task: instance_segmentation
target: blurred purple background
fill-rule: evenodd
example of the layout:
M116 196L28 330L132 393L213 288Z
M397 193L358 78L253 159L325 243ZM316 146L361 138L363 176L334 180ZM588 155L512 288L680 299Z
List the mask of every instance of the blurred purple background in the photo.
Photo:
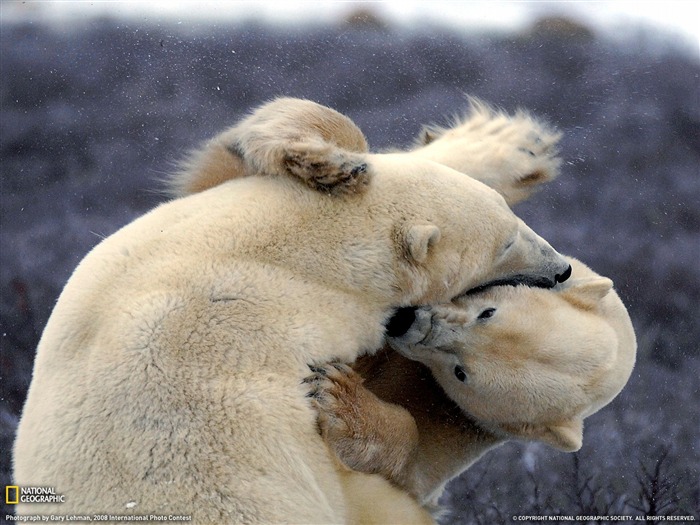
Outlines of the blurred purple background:
M160 180L189 149L233 122L253 106L279 95L308 98L345 112L364 130L373 149L408 146L425 123L443 124L466 108L465 92L511 111L523 106L563 130L563 176L515 211L560 251L577 257L613 279L632 316L639 340L639 363L625 392L609 407L587 420L583 449L577 455L563 454L537 444L511 443L492 453L448 488L444 523L510 523L512 514L643 513L669 500L663 512L700 515L700 436L696 430L700 414L700 262L700 64L697 47L675 34L636 25L617 35L571 17L542 15L509 30L399 24L381 12L347 10L333 22L318 24L269 24L260 20L208 22L199 19L93 16L53 23L34 15L0 17L0 291L0 486L9 483L11 445L31 373L35 346L60 290L79 260L101 239L163 200ZM665 482L666 493L644 495L655 480Z

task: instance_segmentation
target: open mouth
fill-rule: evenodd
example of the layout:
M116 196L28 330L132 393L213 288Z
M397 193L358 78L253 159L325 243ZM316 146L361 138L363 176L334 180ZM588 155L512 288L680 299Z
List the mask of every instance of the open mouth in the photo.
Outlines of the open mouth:
M495 286L525 286L539 288L550 289L567 280L571 275L573 269L569 266L562 274L557 274L552 278L541 276L516 275L508 278L494 280L465 291L463 295L469 295L478 293Z
M558 283L554 280L543 277L519 275L508 278L494 280L470 289L465 292L461 295L470 295L479 293L496 286L525 286L539 288L551 289Z

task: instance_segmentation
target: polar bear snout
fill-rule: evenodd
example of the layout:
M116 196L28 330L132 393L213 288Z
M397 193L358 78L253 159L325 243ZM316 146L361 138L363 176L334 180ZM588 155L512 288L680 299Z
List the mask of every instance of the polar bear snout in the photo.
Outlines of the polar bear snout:
M562 283L569 279L572 273L572 269L571 265L568 265L567 269L561 274L556 274L555 277L555 282L558 283Z
M416 319L416 307L404 307L398 309L390 319L386 326L386 335L389 337L400 337L406 334Z
M551 288L567 280L571 276L572 268L567 258L558 253L549 243L527 227L528 230L525 236L535 253L539 253L537 257L542 263L539 269L535 268L533 273L525 272L526 276L529 273L533 281L532 283L528 283L526 278L525 284L536 287Z
M397 330L391 333L387 330L387 340L392 347L400 353L409 358L416 359L411 352L419 346L423 349L430 346L430 341L435 330L435 314L440 308L432 306L423 306L415 308L406 308L401 310L410 310L410 312L401 313L400 326L401 330ZM397 319L397 327L400 323Z
M492 268L491 279L487 279L476 287L466 290L466 294L477 293L492 287L505 285L516 286L521 285L532 287L549 289L567 280L571 275L572 269L568 260L554 249L550 244L531 229L520 219L516 218L518 226L514 239L507 246Z
M509 280L505 280L500 284L515 285L525 285L530 287L550 289L553 288L569 279L572 273L572 267L564 257L552 250L555 255L555 262L548 265L538 274L528 275L520 275Z

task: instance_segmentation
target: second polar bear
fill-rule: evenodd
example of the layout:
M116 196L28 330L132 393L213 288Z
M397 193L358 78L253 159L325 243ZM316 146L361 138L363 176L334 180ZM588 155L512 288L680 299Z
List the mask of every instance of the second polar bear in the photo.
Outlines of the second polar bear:
M18 504L17 514L190 515L193 523L347 523L358 518L337 460L317 432L316 415L301 385L309 366L335 360L350 362L381 347L387 320L396 307L444 302L470 289L501 280L524 280L552 286L570 274L570 264L510 212L501 196L484 185L440 164L406 155L349 155L334 146L327 151L330 170L318 165L319 150L292 147L271 159L294 177L262 176L227 181L202 192L163 204L104 240L83 259L66 285L52 313L38 347L33 376L14 446L14 479L19 486L50 486L65 497L64 504ZM357 489L392 486L377 476L350 479ZM202 166L207 164L207 150L198 157Z
M511 438L538 440L564 451L578 450L582 443L583 419L605 406L621 391L630 376L635 361L636 341L630 317L608 278L601 277L579 261L570 259L573 269L571 279L552 290L525 287L499 286L465 295L447 304L418 308L405 333L388 338L391 348L378 355L359 358L353 369L340 365L328 365L306 380L312 384L324 436L343 461L356 470L381 474L428 506L436 501L446 483L476 461L482 454Z

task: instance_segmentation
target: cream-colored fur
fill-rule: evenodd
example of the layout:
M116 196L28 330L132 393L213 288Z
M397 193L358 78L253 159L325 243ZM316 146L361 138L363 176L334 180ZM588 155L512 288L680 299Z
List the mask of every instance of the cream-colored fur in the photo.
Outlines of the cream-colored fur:
M573 269L572 278L552 290L523 287L495 287L455 299L449 304L417 308L414 322L403 336L388 339L391 349L357 360L354 371L341 365L328 365L311 377L323 435L345 463L360 471L379 473L426 504L434 502L448 480L462 472L488 450L510 438L537 439L564 451L573 451L581 448L583 420L610 402L626 384L635 361L636 343L631 321L610 280L600 276L578 261L570 258Z
M636 343L631 321L623 304L612 288L612 281L598 275L579 261L569 258L573 268L572 277L552 291L522 287L494 287L480 293L455 299L451 304L417 309L415 322L404 337L390 339L391 346L405 356L424 363L454 401L481 422L512 434L539 439L563 450L574 451L582 446L582 420L600 409L618 394L629 378L635 359Z
M67 500L59 505L18 505L18 514L187 514L196 523L344 523L367 518L352 507L358 501L347 495L348 487L378 487L363 508L383 505L379 486L410 502L380 478L339 471L334 456L318 434L314 412L302 383L310 365L336 360L350 362L381 347L386 319L397 306L441 303L480 285L521 275L553 284L568 269L568 263L512 214L496 191L444 166L407 154L361 155L350 162L366 166L367 181L348 184L344 174L331 177L328 194L306 188L317 173L314 165L300 162L283 176L251 177L221 183L205 191L161 205L103 241L79 265L63 291L42 336L14 451L14 480L21 486L51 486ZM297 146L266 164L264 155L246 160L272 176L279 160L296 156ZM201 166L222 166L205 155L196 157ZM427 518L418 507L412 515L419 523Z

